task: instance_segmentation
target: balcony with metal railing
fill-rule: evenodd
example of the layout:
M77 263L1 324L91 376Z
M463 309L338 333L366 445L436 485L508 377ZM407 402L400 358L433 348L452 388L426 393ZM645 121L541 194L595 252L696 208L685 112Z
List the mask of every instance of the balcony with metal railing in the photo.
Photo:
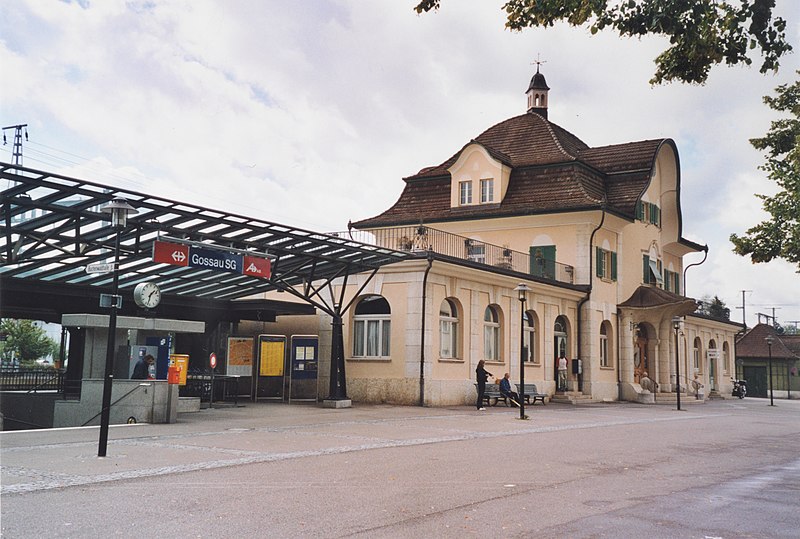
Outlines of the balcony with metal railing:
M351 229L350 231L335 233L342 237L349 237L353 240L372 245L403 251L423 253L430 250L438 254L479 264L526 274L570 284L582 284L575 282L573 266L561 263L539 256L532 256L528 253L511 250L507 247L494 245L470 238L446 232L422 225L385 228L367 231Z

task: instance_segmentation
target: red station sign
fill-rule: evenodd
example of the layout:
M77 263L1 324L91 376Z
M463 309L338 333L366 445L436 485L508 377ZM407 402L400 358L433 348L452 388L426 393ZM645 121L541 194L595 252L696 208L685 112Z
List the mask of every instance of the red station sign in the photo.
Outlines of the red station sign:
M189 246L179 244L160 241L155 241L153 245L153 258L154 262L182 266L189 266Z
M255 256L226 253L224 250L209 248L194 247L187 245L156 240L153 245L153 262L186 267L196 267L232 272L268 280L271 276L271 263L269 259Z

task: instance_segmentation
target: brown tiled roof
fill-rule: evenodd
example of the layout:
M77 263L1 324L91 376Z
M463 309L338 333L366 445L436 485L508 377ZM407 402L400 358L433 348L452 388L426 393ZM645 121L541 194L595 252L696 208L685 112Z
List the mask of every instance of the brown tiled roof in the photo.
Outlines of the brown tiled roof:
M380 215L354 223L357 228L455 220L584 210L600 208L605 199L609 210L634 219L635 203L647 187L656 153L666 139L653 140L591 148L574 135L537 114L527 113L496 124L470 142L480 144L497 160L511 167L508 191L499 204L454 208L450 207L450 176L448 169L455 163L463 149L438 166L426 167L416 174L405 179L406 187L395 204Z
M759 324L746 332L736 343L736 357L758 358L769 359L770 349L765 340L768 334L774 337L771 349L773 359L799 358L798 354L789 349L784 341L784 338L794 346L794 341L791 337L778 335L772 326L765 324Z
M644 285L638 287L631 296L624 302L619 304L619 307L644 309L664 306L669 305L679 305L683 304L679 314L689 314L695 311L697 306L695 300L658 288Z

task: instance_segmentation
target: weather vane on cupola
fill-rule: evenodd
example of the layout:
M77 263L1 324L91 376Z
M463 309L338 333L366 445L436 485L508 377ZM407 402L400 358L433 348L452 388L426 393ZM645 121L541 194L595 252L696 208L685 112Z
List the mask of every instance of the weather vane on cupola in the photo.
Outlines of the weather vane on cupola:
M535 73L539 73L539 69L540 65L545 63L548 61L544 61L540 60L540 55L541 54L537 53L537 57L535 61L530 63L532 64L530 65L534 65L534 63L537 67L537 72Z
M537 65L537 70L532 79L526 92L527 98L527 112L538 114L547 120L548 93L549 89L546 82L545 77L539 71L540 65L547 62L541 60L538 52L536 61L531 63Z

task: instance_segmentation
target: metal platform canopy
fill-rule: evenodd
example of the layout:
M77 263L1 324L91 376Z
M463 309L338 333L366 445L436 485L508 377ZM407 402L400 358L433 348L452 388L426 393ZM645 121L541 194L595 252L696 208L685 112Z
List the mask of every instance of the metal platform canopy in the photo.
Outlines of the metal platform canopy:
M116 231L108 223L109 216L100 209L114 199L123 198L139 213L130 217L120 236L119 293L131 292L138 283L147 281L159 284L163 299L158 309L159 317L185 312L227 314L234 319L263 319L271 305L278 312L314 312L308 305L247 299L273 290L286 291L333 317L333 334L329 400L346 400L342 326L342 315L381 266L420 256L415 254L373 246L335 235L314 232L82 180L0 162L0 181L3 189L0 204L0 297L3 315L38 318L80 310L66 310L64 303L78 309L81 302L95 305L82 312L96 312L99 296L113 285L111 273L86 273L86 265L113 262ZM271 259L271 275L268 279L195 267L183 267L153 262L153 242L166 237L216 250L242 252ZM368 278L353 298L345 298L343 285L339 297L335 296L332 281L367 272ZM133 306L132 301L123 302L122 315Z

